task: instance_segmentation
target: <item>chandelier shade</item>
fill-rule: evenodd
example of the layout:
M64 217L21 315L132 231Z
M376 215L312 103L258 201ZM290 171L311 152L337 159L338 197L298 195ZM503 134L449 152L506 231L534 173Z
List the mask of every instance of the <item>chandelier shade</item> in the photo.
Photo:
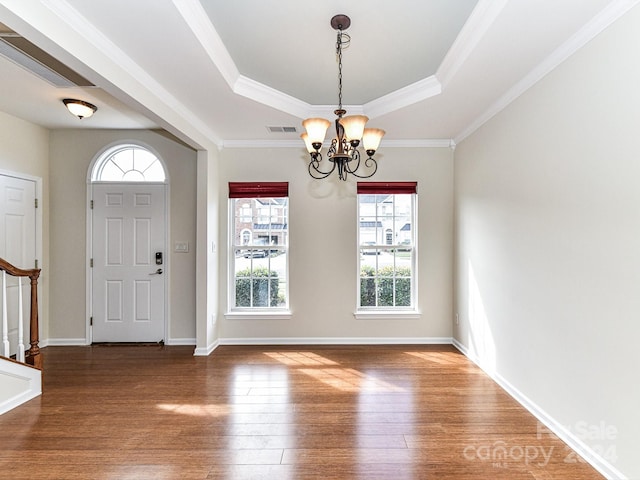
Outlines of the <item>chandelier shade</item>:
M365 126L368 120L369 120L367 116L361 115L353 115L351 116L347 116L340 119L339 122L344 128L345 137L348 142L357 141L359 142L362 138Z
M335 121L336 134L331 141L327 154L327 158L331 164L327 171L321 167L322 156L321 151L324 140L331 122L322 118L311 118L304 120L302 124L306 131L300 135L310 156L308 168L310 176L316 179L323 179L329 176L337 169L339 180L346 180L349 174L353 175L359 178L368 178L374 175L377 170L377 163L373 156L377 150L385 131L377 128L365 128L369 118L364 115L353 115L345 116L346 112L342 105L342 50L348 46L350 41L350 36L344 32L351 24L350 18L345 15L335 15L331 20L331 26L337 31L336 52L338 59L338 107L334 112L337 117ZM363 144L367 157L362 163L358 147Z
M331 123L331 122L325 119L321 118L309 118L302 122L303 127L306 129L306 133L308 137L310 144L318 143L322 144L324 140L327 130Z
M365 128L363 132L362 141L364 149L368 152L370 151L375 152L378 148L385 131L380 129L374 128Z

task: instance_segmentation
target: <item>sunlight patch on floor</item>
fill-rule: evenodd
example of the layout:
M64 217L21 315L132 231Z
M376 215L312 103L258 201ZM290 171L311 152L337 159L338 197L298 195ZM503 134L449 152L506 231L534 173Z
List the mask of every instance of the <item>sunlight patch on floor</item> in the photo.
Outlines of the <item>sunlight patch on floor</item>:
M328 365L337 365L339 364L313 352L265 352L265 355L282 363L289 366L305 366Z
M228 415L231 413L230 406L226 405L204 404L158 404L156 408L169 412L183 415L187 415L201 417L218 417Z

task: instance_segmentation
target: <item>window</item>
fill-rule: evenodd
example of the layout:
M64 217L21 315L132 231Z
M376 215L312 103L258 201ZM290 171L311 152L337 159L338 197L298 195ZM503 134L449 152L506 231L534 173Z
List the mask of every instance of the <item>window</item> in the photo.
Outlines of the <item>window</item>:
M288 308L288 182L251 183L229 182L230 232L230 273L230 310L240 311L283 310Z
M371 182L358 182L358 240L360 253L359 258L359 284L358 311L405 310L415 310L416 267L416 243L415 239L416 221L416 182L395 182L391 183Z
M98 160L95 165L92 172L92 181L135 182L164 182L166 178L164 167L156 155L141 146L130 144L122 144L111 148L104 152Z

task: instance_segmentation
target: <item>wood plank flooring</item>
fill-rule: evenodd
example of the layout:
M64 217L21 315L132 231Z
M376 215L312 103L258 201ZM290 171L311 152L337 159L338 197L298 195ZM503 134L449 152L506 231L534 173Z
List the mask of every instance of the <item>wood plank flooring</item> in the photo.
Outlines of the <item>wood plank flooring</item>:
M542 426L480 370L451 346L355 346L219 347L210 357L194 357L192 347L140 346L97 346L89 347L49 347L44 349L44 395L0 417L0 479L196 479L279 479L396 479L541 479L586 480L603 478Z

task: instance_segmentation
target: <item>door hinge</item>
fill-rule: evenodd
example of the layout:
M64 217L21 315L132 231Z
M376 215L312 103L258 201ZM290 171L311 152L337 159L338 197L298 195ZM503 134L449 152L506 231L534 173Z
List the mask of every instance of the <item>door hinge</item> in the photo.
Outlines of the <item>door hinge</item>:
M37 269L38 267L38 259L35 259L35 267L33 268Z
M90 260L90 268L93 268L94 264L93 259L92 257Z
M93 326L93 318L91 315L90 320L90 326Z
M94 207L94 200L90 200L90 209L93 209Z
M34 200L36 210L38 208L39 204L38 200L36 197Z

